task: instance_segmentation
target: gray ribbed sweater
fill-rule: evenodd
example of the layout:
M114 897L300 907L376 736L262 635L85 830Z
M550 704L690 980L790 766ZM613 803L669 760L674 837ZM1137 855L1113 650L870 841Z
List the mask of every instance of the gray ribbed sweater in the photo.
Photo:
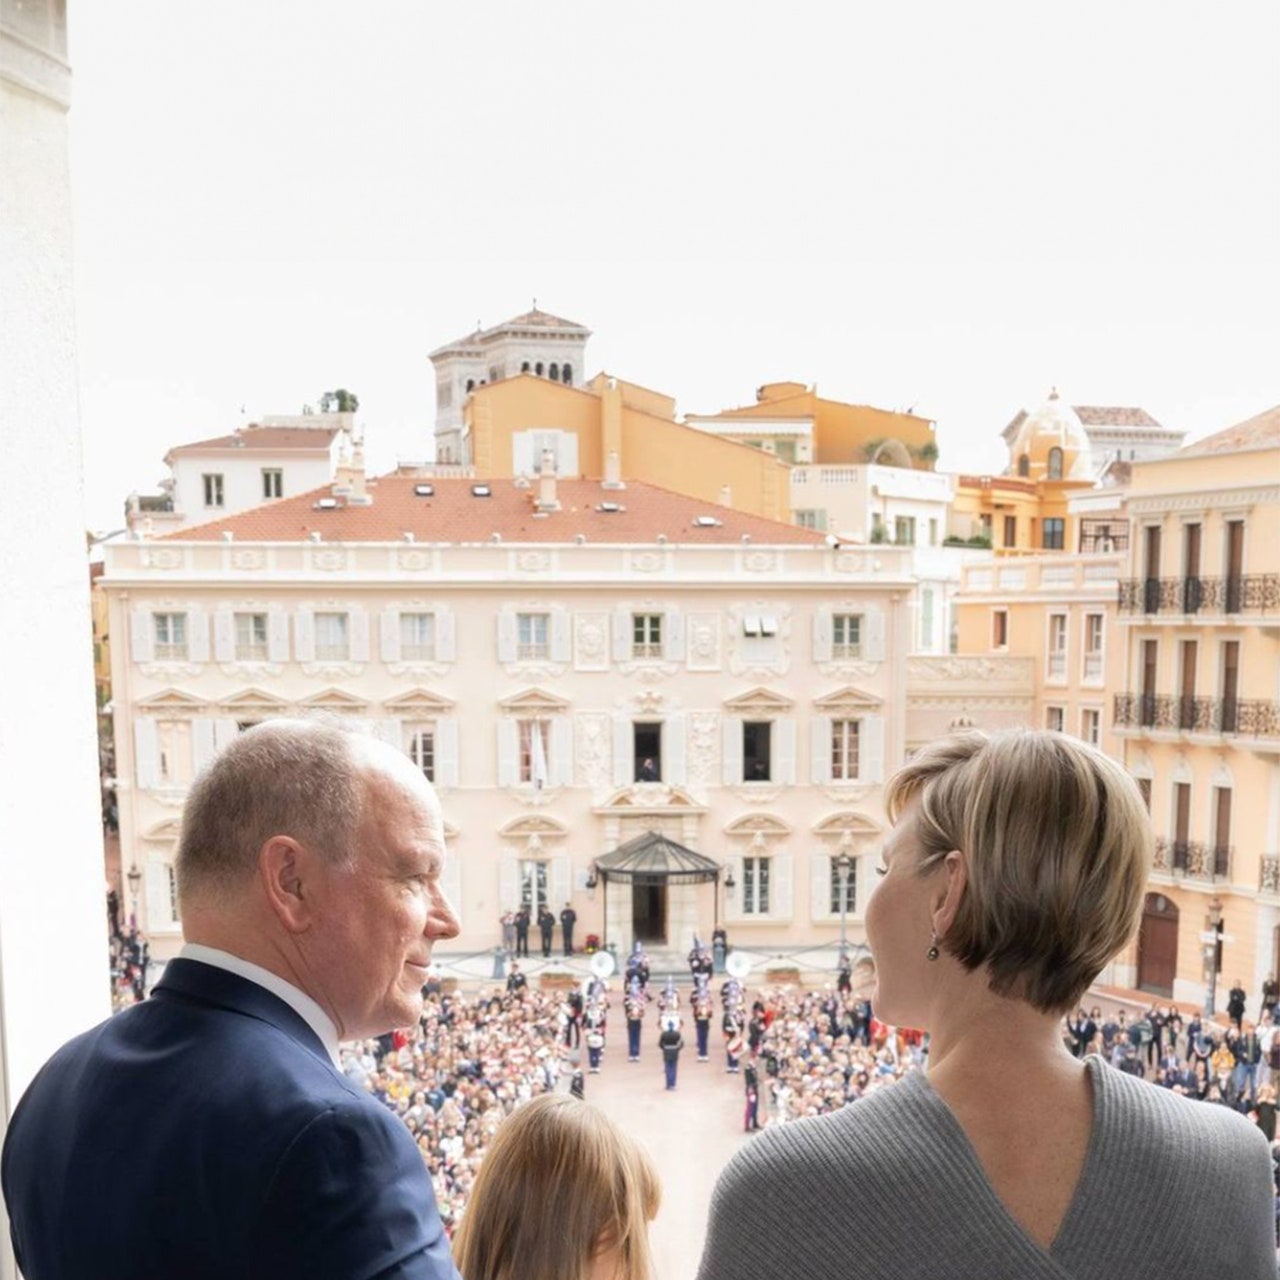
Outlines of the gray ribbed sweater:
M1272 1168L1267 1141L1245 1118L1220 1106L1188 1100L1114 1070L1093 1056L1087 1060L1093 1084L1094 1122L1081 1179L1057 1237L1047 1252L1029 1238L996 1197L967 1138L947 1106L918 1072L833 1114L771 1127L738 1151L718 1180L698 1280L781 1280L784 1276L962 1280L1276 1280Z

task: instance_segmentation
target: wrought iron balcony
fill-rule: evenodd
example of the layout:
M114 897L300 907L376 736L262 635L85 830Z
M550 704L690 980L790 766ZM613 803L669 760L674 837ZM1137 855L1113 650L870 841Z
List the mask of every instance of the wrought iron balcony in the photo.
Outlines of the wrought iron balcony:
M1172 840L1166 837L1156 837L1153 870L1203 881L1230 880L1233 846L1209 845L1199 841L1185 840Z
M1120 613L1154 615L1163 613L1190 616L1202 613L1219 616L1251 611L1280 611L1280 574L1256 574L1221 577L1151 577L1123 579L1118 584L1118 605Z
M1161 731L1230 735L1252 739L1280 739L1280 703L1254 699L1220 699L1186 695L1121 693L1113 697L1113 724L1121 728L1151 729Z

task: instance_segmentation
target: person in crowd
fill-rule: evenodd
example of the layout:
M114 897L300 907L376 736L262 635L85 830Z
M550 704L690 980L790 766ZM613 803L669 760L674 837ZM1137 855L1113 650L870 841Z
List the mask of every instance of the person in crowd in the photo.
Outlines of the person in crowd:
M356 1275L447 1280L455 1275L427 1171L407 1130L339 1070L339 1041L371 1038L418 1021L433 944L457 935L460 927L440 884L446 845L439 803L419 769L387 744L328 723L279 719L254 727L230 742L196 781L187 798L177 856L178 891L186 943L148 999L68 1043L32 1081L12 1117L3 1152L2 1177L17 1262L28 1280L52 1277L351 1277Z
M1260 1002L1260 1018L1270 1012L1274 1021L1274 1011L1280 999L1280 986L1274 975L1268 975L1262 984Z
M506 979L506 989L509 994L519 997L528 989L527 977L521 969L516 961L511 962Z
M574 950L573 939L577 916L570 902L566 902L560 914L560 920L562 931L563 954L567 957L572 955Z
M1246 1007L1246 994L1241 979L1237 978L1228 995L1227 1010L1229 1018L1239 1032Z
M500 920L503 949L508 957L514 954L516 947L516 934L515 913L509 910L502 913Z
M680 1032L680 1020L677 1014L668 1014L663 1019L658 1044L663 1059L666 1088L669 1091L676 1089L679 1055L684 1046L683 1038Z
M596 1108L570 1097L552 1094L525 1103L501 1123L475 1181L474 1190L455 1239L454 1255L464 1280L650 1280L652 1268L647 1229L658 1211L662 1191L656 1170L643 1149Z
M550 958L552 953L553 935L555 924L555 915L544 905L539 910L537 921L541 938L542 952L543 958Z
M606 1041L603 1023L594 1018L586 1033L585 1040L588 1052L590 1074L598 1074Z
M529 906L526 902L516 911L514 920L516 935L516 955L520 957L529 957L529 933L531 921L531 911Z
M1271 1276L1275 1271L1273 1170L1266 1140L1243 1116L1197 1104L1108 1068L1096 1055L1077 1061L1062 1043L1061 1022L1108 962L1131 938L1140 916L1153 842L1145 805L1132 779L1112 759L1070 736L1046 731L962 732L921 750L889 783L884 800L894 827L882 846L882 880L866 906L865 928L876 961L874 1005L878 1021L929 1032L929 1067L838 1111L801 1124L772 1125L735 1154L718 1181L698 1280L762 1280L780 1275L828 1275L856 1240L860 1275L898 1276L909 1248L913 1274L927 1280L1034 1280L1065 1275L1151 1278L1184 1275ZM991 1046L999 1044L1003 1069L991 1070ZM1195 1177L1185 1176L1194 1150Z

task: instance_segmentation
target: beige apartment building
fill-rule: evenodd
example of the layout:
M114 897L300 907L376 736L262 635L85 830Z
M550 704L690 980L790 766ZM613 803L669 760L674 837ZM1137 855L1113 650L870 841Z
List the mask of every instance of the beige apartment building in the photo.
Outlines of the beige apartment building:
M1137 958L1136 985L1153 992L1200 1001L1214 978L1212 937L1222 925L1220 992L1240 979L1256 1012L1261 981L1280 970L1280 407L1158 460L1134 463L1126 505L1131 527L1131 551L1119 598L1118 621L1125 668L1114 690L1113 713L1120 754L1148 798L1159 843Z
M439 788L447 822L450 891L462 914L461 952L493 947L501 913L520 904L576 907L578 945L592 932L623 953L636 939L681 953L723 921L734 944L770 952L862 936L862 914L885 821L880 783L906 752L907 548L833 546L820 534L636 482L556 479L548 464L533 481L398 474L367 480L349 466L335 484L170 536L108 545L101 584L109 602L122 858L143 872L137 908L159 959L174 953L181 939L171 862L189 780L233 734L266 717L323 710L360 720L408 753ZM949 718L945 676L932 672L934 717Z

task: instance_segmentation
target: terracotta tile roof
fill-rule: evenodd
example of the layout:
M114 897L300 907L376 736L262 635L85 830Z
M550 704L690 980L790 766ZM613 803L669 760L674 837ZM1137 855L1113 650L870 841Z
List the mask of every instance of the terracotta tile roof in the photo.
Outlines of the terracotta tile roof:
M1208 436L1181 449L1175 456L1180 457L1194 455L1239 452L1280 447L1280 406L1276 406L1240 423Z
M339 431L338 427L319 427L313 428L260 426L252 425L228 435L176 446L168 451L167 457L196 452L253 449L272 451L312 450L327 451Z
M487 481L389 475L368 481L371 506L348 505L339 497L335 509L317 509L318 500L334 498L330 485L165 536L164 540L211 541L230 531L237 541L303 542L316 529L326 541L399 541L410 531L418 543L488 542L496 532L504 542L571 543L579 533L590 543L650 543L663 533L671 544L738 544L746 534L756 544L822 545L824 534L741 512L644 483L628 481L626 489L606 490L598 480L573 479L557 481L557 496L562 508L544 515L534 513L539 486L536 478L522 489L509 479ZM490 497L473 496L473 485L489 485ZM414 489L427 484L434 489L430 496L419 495ZM697 518L714 518L719 524L697 525ZM602 504L616 503L622 510L601 511Z
M1072 408L1083 425L1141 427L1162 429L1162 425L1140 407L1117 407L1077 406Z

